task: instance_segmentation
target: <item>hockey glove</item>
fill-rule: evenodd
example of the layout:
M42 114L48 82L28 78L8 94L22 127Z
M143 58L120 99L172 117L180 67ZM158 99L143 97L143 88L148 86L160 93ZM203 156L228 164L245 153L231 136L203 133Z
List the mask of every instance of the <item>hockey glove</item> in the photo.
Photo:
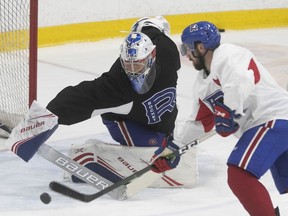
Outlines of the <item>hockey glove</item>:
M157 173L161 173L174 168L177 166L180 160L180 155L173 155L174 152L178 152L176 151L180 148L177 145L172 142L172 137L165 137L163 141L162 142L161 147L160 147L155 151L153 156L151 159L151 161L153 165L151 169L153 171Z
M239 124L233 119L238 118L242 115L236 114L235 115L235 110L232 110L221 102L216 101L214 105L214 110L215 110L214 114L215 116L214 120L215 122L216 132L223 137L226 137L236 132L239 128Z

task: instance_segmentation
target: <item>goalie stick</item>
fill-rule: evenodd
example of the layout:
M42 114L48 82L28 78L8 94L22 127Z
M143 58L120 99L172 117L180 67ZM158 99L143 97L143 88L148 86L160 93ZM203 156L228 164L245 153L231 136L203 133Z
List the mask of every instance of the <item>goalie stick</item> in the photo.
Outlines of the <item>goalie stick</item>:
M81 201L86 202L90 202L116 189L120 188L124 186L125 188L129 187L129 183L132 184L134 179L138 178L149 171L153 165L152 163L144 168L137 172L111 185L100 191L93 194L85 194L75 190L60 183L54 181L50 182L49 186L52 190L62 194ZM185 153L194 146L216 134L216 130L214 130L209 133L208 133L204 136L189 143L189 144L185 145L175 152L172 153L172 155L181 155ZM122 200L127 199L127 194L124 195L126 196L121 196Z

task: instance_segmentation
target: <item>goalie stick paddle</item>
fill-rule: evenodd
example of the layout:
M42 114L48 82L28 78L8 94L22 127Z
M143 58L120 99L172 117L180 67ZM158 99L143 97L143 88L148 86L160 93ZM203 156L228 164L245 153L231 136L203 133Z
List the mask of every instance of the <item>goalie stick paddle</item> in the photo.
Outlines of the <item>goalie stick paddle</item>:
M84 194L58 182L52 181L49 186L52 190L62 194L81 201L86 202L90 202L116 189L120 187L124 187L124 191L126 186L125 185L129 184L132 180L141 176L150 170L152 166L152 165L153 164L149 165L137 172L119 181L114 184L109 186L102 190L93 194ZM171 154L176 155L181 155L185 153L194 146L216 134L216 133L215 129L202 137L193 141L186 145L182 147L177 151ZM127 195L126 194L121 197L119 197L121 201L122 200L127 199Z

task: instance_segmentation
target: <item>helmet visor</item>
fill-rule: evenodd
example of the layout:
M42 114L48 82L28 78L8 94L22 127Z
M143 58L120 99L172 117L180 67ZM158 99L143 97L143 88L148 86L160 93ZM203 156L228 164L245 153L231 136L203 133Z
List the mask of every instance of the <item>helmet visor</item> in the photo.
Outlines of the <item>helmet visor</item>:
M189 52L190 53L192 54L194 58L198 58L201 57L196 54L195 53L195 47L193 48L187 44L181 44L180 47L180 52L182 56L186 56Z
M187 50L187 46L183 44L182 45L181 43L179 48L181 49L179 49L182 56L186 56L188 51Z

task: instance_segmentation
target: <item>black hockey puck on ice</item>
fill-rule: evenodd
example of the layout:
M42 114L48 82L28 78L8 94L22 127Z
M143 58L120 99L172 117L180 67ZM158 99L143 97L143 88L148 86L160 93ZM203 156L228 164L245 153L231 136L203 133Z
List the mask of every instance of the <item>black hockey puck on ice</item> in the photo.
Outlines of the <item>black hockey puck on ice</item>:
M45 192L40 195L40 199L43 203L48 204L51 202L51 196L47 193Z

